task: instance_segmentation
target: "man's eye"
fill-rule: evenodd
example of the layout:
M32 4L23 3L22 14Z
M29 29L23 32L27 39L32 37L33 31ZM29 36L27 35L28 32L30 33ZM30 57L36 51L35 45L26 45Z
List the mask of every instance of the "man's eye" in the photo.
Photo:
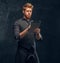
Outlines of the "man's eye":
M29 10L26 11L29 12Z
M32 11L28 11L26 12L30 12Z

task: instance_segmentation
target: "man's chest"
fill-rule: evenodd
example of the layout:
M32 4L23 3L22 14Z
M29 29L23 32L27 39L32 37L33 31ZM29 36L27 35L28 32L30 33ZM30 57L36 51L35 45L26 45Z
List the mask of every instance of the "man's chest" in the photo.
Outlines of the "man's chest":
M24 21L20 21L19 23L19 27L21 30L22 31L27 28L29 24L27 23L29 22Z

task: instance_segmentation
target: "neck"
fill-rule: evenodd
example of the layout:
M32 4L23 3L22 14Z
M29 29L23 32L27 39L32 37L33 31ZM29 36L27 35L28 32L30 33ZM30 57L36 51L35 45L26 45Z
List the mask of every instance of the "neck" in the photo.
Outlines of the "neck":
M28 22L30 19L29 19L24 16L24 20L25 18Z

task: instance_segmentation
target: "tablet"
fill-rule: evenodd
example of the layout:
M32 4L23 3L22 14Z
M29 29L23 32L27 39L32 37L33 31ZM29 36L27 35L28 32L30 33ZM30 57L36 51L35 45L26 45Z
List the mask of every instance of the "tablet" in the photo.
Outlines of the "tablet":
M39 28L41 23L41 21L37 22L32 22L31 25L31 31L34 31L34 29Z

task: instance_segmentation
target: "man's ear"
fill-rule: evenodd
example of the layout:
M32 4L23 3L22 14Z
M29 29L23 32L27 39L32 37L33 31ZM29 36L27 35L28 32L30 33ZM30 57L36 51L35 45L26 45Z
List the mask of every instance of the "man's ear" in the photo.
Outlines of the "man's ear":
M22 12L24 15L24 10Z

